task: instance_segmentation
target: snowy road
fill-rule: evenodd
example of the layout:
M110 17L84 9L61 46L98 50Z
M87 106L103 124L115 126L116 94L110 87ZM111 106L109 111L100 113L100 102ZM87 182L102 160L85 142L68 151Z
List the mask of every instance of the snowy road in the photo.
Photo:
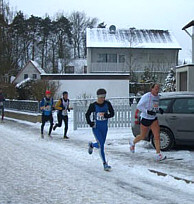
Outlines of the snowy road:
M61 140L62 128L53 133L53 139L40 139L39 130L40 124L24 123L20 123L17 121L6 121L0 124L0 204L42 204L46 203L53 204L85 204L89 203L102 204L126 204L130 203L137 204L156 203L175 204L179 203L190 204L194 204L194 184L188 184L181 180L177 180L172 177L173 176L194 181L194 177L193 173L194 167L194 151L183 150L168 152L166 154L182 160L166 161L158 163L153 160L154 151L149 145L142 143L137 145L137 153L133 154L129 154L128 139L132 136L131 131L125 128L121 129L110 129L108 136L106 149L109 162L113 169L111 172L104 172L101 163L99 156L96 151L93 155L88 155L87 150L87 142L93 139L90 129L86 129L74 131L71 128L69 132L70 140ZM162 177L150 172L148 169L155 170L166 173L171 176Z

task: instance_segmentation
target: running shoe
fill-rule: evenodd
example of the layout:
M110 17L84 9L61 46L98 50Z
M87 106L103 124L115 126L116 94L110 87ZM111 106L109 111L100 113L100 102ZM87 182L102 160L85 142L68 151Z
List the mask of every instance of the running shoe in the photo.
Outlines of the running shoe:
M129 142L130 147L130 151L131 153L135 153L135 144L131 142Z
M161 161L166 159L166 156L165 156L160 153L156 155L156 161Z
M93 147L92 142L89 142L88 145L88 153L91 154L93 153Z
M111 170L111 166L110 166L106 163L102 164L104 165L104 171L110 171Z

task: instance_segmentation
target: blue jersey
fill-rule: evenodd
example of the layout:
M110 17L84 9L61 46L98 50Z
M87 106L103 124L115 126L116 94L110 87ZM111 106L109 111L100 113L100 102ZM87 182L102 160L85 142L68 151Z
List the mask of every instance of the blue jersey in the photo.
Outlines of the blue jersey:
M114 111L112 106L110 102L108 101L106 101L102 104L98 104L97 102L91 103L86 114L86 119L88 124L92 124L90 123L95 122L95 124L97 128L101 126L107 126L108 120L108 118L110 118L114 116ZM90 117L92 113L92 122L90 118Z
M45 106L45 109L42 110L42 114L48 116L52 114L53 102L53 98L49 98L51 99L44 97L46 98L43 98L40 104L40 108L41 107Z
M105 115L103 114L108 113L108 105L106 102L102 107L97 104L95 104L95 110L94 114L93 118L94 116L94 120L96 123L96 127L99 127L97 126L104 124L102 125L107 125L108 119L103 116Z

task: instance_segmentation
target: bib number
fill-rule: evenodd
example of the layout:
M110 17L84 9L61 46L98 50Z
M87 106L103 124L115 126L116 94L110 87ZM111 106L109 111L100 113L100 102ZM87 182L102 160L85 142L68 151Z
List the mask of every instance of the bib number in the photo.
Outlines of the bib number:
M68 112L67 114L67 109L66 109L62 111L62 115L65 116L67 116Z
M158 112L159 108L159 102L154 102L153 105L153 109L151 109L155 112Z
M104 113L102 112L98 112L97 115L97 120L99 121L103 121L108 119L104 118Z
M45 111L51 111L51 106L50 105L45 107Z

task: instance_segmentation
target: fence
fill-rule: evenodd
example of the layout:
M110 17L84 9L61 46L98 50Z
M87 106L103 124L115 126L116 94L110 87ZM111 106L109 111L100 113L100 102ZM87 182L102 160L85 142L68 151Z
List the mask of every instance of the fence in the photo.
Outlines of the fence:
M4 105L6 109L15 110L27 112L39 113L40 111L39 107L39 103L38 101L22 100L12 100L6 99L6 102L5 100Z
M135 98L112 98L108 100L112 103L115 112L115 116L113 118L109 119L109 127L130 127L131 121L131 106L132 100ZM74 116L74 122L73 126L75 131L78 128L83 128L88 127L85 117L85 114L87 110L90 103L94 101L94 99L89 99L91 100L79 100L73 102Z
M113 106L115 112L115 116L113 118L109 119L109 127L130 127L131 123L131 105L134 98L110 98L109 100ZM89 106L89 104L95 101L95 99L91 99L83 100L79 99L81 100L71 100L71 102L70 106L73 107L73 124L74 130L77 130L77 128L83 128L88 127L85 117L85 114ZM27 112L40 113L39 105L39 101L19 100L9 100L9 99L5 101L5 108L11 110L15 110Z

